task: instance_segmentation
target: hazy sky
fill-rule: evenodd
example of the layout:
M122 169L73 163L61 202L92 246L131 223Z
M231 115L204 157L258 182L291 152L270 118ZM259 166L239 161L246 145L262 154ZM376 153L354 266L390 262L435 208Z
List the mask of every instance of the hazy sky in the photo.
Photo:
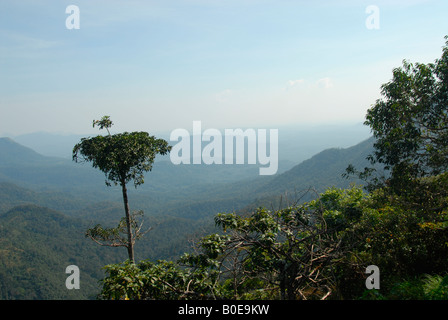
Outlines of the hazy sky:
M102 0L38 0L0 0L0 135L14 135L38 131L77 133L92 132L92 120L110 114L117 131L171 131L177 128L191 129L193 120L202 121L203 128L235 128L275 127L290 123L299 126L311 123L363 122L366 110L379 98L380 85L390 80L392 69L401 66L402 60L427 63L439 58L448 32L448 0L333 1L269 0ZM80 29L68 29L65 21L73 16L65 10L70 4L79 7ZM369 5L376 5L378 16L366 11ZM367 28L366 19L372 25L380 29Z

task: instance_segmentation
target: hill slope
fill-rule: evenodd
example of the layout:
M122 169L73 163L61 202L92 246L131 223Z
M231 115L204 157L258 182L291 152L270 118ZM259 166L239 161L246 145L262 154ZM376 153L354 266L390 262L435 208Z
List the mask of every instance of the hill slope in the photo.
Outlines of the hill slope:
M98 291L98 280L103 277L101 269L104 265L109 263L123 261L124 255L120 256L117 251L112 251L112 248L100 248L83 237L87 225L78 219L70 218L50 209L33 205L21 205L13 208L0 216L0 299L83 299L94 298ZM66 267L70 265L77 265L80 270L80 280L81 286L79 290L68 290L65 286L65 281L68 276L65 272Z
M361 169L370 164L366 159L368 155L372 153L374 140L372 137L349 148L332 148L324 150L315 155L309 159L304 161L285 172L267 179L263 182L258 181L253 183L250 193L252 200L242 211L248 211L260 206L274 208L297 201L308 201L317 196L315 192L307 192L314 189L318 194L322 192L326 189L332 187L345 188L354 183L360 185L363 183L354 177L347 179L342 176L349 164L353 164L357 168ZM245 193L246 198L249 193Z
M265 185L257 190L257 192L279 192L292 191L295 189L303 189L311 186L321 191L326 188L333 186L342 187L348 186L351 182L341 177L345 170L350 163L359 168L369 165L366 158L373 150L374 139L370 138L354 146L347 148L333 148L324 150L310 158L295 166L286 172L277 176Z
M0 138L0 163L3 165L14 165L30 163L41 163L47 160L47 157L43 156L31 149L21 145L15 142L9 138Z

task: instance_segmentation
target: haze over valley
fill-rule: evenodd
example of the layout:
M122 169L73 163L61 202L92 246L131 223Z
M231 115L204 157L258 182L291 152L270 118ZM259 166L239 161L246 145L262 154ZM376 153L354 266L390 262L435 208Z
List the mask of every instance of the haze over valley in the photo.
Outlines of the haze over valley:
M113 227L123 215L121 192L118 187L106 187L104 180L104 174L87 164L76 164L66 154L71 152L72 144L80 136L60 136L56 134L38 133L14 138L4 137L0 139L0 220L2 224L3 239L8 255L14 255L14 263L4 266L2 271L5 288L18 287L16 291L1 292L4 298L92 298L101 275L100 266L125 260L125 250L98 246L84 236L85 231L98 223ZM146 174L145 183L137 188L128 188L132 210L144 210L144 226L153 229L136 243L136 259L173 259L190 250L194 239L214 230L213 219L216 214L222 212L243 212L261 205L276 208L301 197L303 192L311 187L321 191L330 186L347 186L350 182L340 177L349 162L362 164L373 145L364 126L345 127L316 129L306 138L291 133L279 141L279 172L272 176L259 176L257 165L173 165L166 156L156 161L152 171ZM84 278L85 289L76 296L58 284L59 289L52 293L50 289L62 276L54 278L45 261L48 253L60 268L75 263L90 276ZM52 279L45 284L34 282L33 270L24 283L20 274L31 264L41 266L34 269ZM365 134L366 140L347 148L340 148ZM49 296L37 296L30 287L43 286L42 291ZM335 143L338 147L317 151L320 146L331 143ZM6 280L5 275L13 269L18 276ZM297 146L290 152L281 153L285 145ZM22 233L25 240L16 240L11 234ZM316 153L307 159L294 161L305 157L312 152ZM51 232L43 231L50 225L55 229ZM62 250L53 247L53 243L58 243ZM38 234L46 234L42 240ZM93 256L95 263L89 264ZM74 234L68 238L62 235ZM38 153L29 146L34 146Z

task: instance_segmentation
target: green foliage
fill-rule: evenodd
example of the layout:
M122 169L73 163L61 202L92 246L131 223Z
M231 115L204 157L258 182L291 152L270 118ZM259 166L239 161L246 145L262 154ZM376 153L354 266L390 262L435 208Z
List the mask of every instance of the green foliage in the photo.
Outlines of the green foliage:
M177 298L185 299L199 296L210 299L391 299L443 299L447 297L447 278L439 275L448 270L448 220L447 173L436 177L420 179L411 186L420 186L401 195L393 195L387 190L378 190L371 194L365 193L360 186L347 189L330 188L315 200L274 211L259 208L246 217L232 213L223 213L215 216L215 223L223 230L222 234L215 233L204 237L199 241L196 253L185 254L177 263L176 270L182 270L182 282L169 282L173 287L168 290L177 293ZM365 290L365 268L372 264L377 265L381 271L381 290ZM132 297L150 297L147 287L141 287ZM198 288L186 287L187 282L201 284ZM151 274L160 281L165 277L164 270L159 275Z
M73 150L73 160L77 162L82 161L92 162L92 166L101 170L106 176L106 184L126 184L130 181L134 181L134 185L137 186L144 183L144 173L151 170L155 158L157 154L164 155L171 150L166 141L162 139L157 139L146 132L126 132L118 134L105 136L98 136L90 138L83 138L80 143L76 144Z
M167 300L200 299L207 298L207 295L211 294L213 284L209 277L205 274L183 269L173 262L160 260L155 263L147 260L141 261L138 264L130 263L129 260L121 264L109 265L105 267L106 272L108 276L102 280L103 288L99 297L101 299L158 299Z
M96 242L101 245L105 245L114 247L127 246L127 228L126 221L125 217L122 217L117 226L113 228L103 228L99 223L92 228L90 228L86 231L85 235ZM141 229L144 222L139 220L143 217L143 211L138 211L132 213L130 217L130 221L132 236L133 239L137 240L143 237L144 234L150 230L149 228L146 232L141 232Z
M93 120L93 127L98 126L102 129L106 128L106 131L107 129L109 136L110 134L109 128L111 128L113 124L113 123L110 118L110 116L103 116L101 120Z
M439 275L432 276L430 275L426 275L423 281L424 287L425 298L431 300L448 300L448 275L443 277Z
M395 300L448 300L448 276L434 275L423 274L423 275L394 283L392 284L390 289L385 293L381 293L381 290L377 290L365 291L362 298L368 300L386 300L390 299Z
M375 151L369 158L372 164L378 163L384 165L385 170L391 170L388 184L396 190L407 189L409 181L415 178L440 174L448 169L448 112L447 108L448 102L448 35L447 42L443 49L441 58L429 64L403 62L403 67L393 69L393 79L380 87L383 99L379 99L367 112L365 124L371 127L375 140ZM382 181L375 179L370 181L372 189L384 184ZM361 176L369 176L372 172L372 168L366 168ZM353 173L353 167L348 167L349 171Z
M343 244L344 231L348 223L336 228L328 226L326 216L331 220L335 211L346 208L347 216L352 219L353 208L359 203L362 192L358 189L345 193L333 189L323 196L323 202L315 201L274 211L259 208L246 217L233 213L217 214L214 222L223 230L223 234L210 234L199 241L196 253L187 253L177 262L184 272L183 276L187 279L177 283L177 298L202 297L226 299L252 299L256 298L287 299L304 298L308 299L327 298L337 290L335 286L337 279L334 275L335 268L345 262L343 258L347 253L346 248ZM148 292L149 288L141 285L139 293L132 293L132 297L154 297ZM109 293L106 297L124 296L122 287L117 293ZM163 271L158 279L163 282L166 275ZM186 282L199 285L200 287L186 286ZM114 282L115 273L106 280ZM108 285L107 292L113 291L115 287ZM130 293L126 291L127 296L130 297ZM347 200L348 196L353 201Z
M413 188L400 195L388 195L390 191L382 190L375 193L370 197L368 205L373 209L363 222L371 252L376 256L379 263L386 265L397 275L410 275L425 273L443 272L448 266L448 235L446 231L448 226L448 187L447 173L436 177L417 180L412 184Z
M363 298L402 299L427 299L420 278L423 274L444 274L448 268L448 220L447 173L438 176L413 180L406 191L399 194L385 188L377 190L365 197L361 203L362 213L357 220L351 222L351 236L356 237L358 245L353 248L350 260L361 261L366 265L373 264L378 266L381 271L381 288L380 293L366 292ZM340 288L345 294L349 293L358 295L363 294L359 290L362 286L355 287L346 282L341 282ZM341 270L341 279L351 278L353 274L350 269Z

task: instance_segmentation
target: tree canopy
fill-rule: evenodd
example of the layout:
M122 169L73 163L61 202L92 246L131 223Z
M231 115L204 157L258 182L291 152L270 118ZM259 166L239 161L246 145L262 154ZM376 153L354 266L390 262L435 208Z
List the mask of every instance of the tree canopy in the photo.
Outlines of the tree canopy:
M85 161L92 162L92 166L101 170L106 176L106 184L124 185L133 180L136 187L144 183L144 173L150 171L157 154L165 155L169 152L171 148L165 140L151 136L146 132L125 132L112 135L103 136L99 135L95 137L86 138L82 138L80 143L76 144L73 150L73 160L77 162Z
M446 44L443 48L441 58L427 64L403 61L403 66L393 70L393 77L391 81L382 85L381 90L382 98L378 100L367 112L365 124L369 125L376 140L374 145L375 151L370 158L372 164L378 163L384 165L385 170L390 170L391 182L398 188L406 183L411 178L427 176L441 173L447 171L448 165L448 35Z

